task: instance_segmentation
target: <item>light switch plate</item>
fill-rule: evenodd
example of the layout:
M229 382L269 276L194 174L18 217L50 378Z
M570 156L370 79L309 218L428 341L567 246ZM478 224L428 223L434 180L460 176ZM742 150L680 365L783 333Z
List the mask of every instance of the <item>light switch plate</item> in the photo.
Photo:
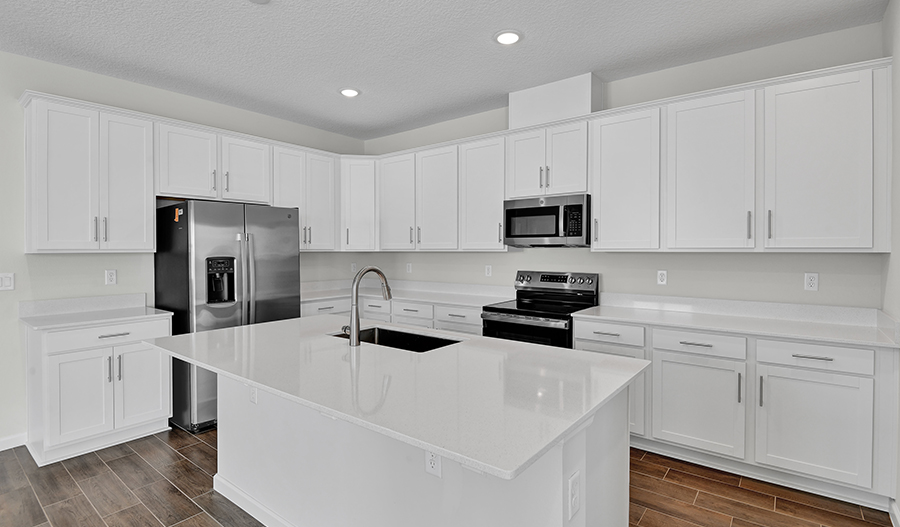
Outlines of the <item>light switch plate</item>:
M0 291L13 290L15 289L15 273L0 273Z

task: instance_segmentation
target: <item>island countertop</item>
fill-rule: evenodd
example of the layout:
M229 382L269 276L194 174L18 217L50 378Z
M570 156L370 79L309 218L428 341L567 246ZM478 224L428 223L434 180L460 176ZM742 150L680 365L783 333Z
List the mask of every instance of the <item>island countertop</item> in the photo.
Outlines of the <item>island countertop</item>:
M348 321L346 316L322 315L154 339L147 341L176 357L314 409L326 418L341 419L435 453L473 469L505 479L513 479L566 436L580 428L605 403L619 393L650 365L648 361L602 354L362 320L362 329L376 325L457 340L455 344L420 354L362 342L353 361L347 339L333 337Z

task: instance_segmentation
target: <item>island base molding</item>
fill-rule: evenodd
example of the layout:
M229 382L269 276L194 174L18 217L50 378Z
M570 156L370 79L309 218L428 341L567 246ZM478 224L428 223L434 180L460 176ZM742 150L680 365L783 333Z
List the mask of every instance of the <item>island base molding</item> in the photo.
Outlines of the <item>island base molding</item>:
M865 506L893 514L897 507L896 503L892 498L859 489L855 489L789 473L781 469L770 469L757 465L751 465L738 460L732 460L658 441L632 436L630 446L646 451L713 468L779 485ZM900 525L896 520L893 525Z
M425 450L344 420L331 418L312 408L259 389L256 403L251 402L250 387L239 381L219 375L218 471L213 488L268 526L299 527L318 525L365 525L373 527L401 525L523 527L585 527L591 525L628 527L629 444L627 390L623 390L595 412L591 423L559 441L519 475L509 480L469 469L456 461L443 456L441 479L425 472ZM580 474L580 507L570 520L567 498L569 480L576 471ZM447 434L472 433L469 428L448 426Z
M149 436L170 429L168 419L162 419L126 429L103 434L83 440L65 444L45 450L41 440L28 441L24 443L36 464L40 467L119 444Z

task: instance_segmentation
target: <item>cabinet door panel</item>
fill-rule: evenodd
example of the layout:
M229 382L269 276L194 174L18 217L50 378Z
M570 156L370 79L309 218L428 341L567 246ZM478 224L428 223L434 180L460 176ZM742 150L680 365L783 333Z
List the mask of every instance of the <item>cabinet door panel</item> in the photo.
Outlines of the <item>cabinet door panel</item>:
M335 208L336 204L335 173L335 158L308 153L307 157L305 211L305 224L307 228L307 242L304 247L309 250L335 250Z
M224 136L221 138L222 154L222 198L230 201L271 203L271 185L270 148L267 144Z
M416 193L415 158L413 153L381 160L378 174L380 248L388 250L415 250L415 229L416 213L415 209Z
M33 233L33 250L94 250L99 248L99 171L98 162L99 112L42 101L35 101L35 116L34 189L32 209Z
M746 364L742 362L687 355L654 350L652 370L653 385L652 434L654 438L730 456L740 459L744 459L744 442L746 395Z
M667 163L668 199L668 245L672 248L753 248L753 239L752 218L748 220L748 214L754 210L755 152L755 105L753 89L741 92L716 96L670 105L668 109L668 156Z
M506 169L506 199L543 195L545 191L544 186L545 151L546 147L545 131L541 129L507 136L506 141L507 162Z
M85 438L112 430L114 425L113 412L112 348L102 348L56 355L47 357L47 373L46 386L48 397L46 404L47 427L44 444L49 447Z
M643 373L629 388L630 424L630 433L640 435L645 435L645 376ZM581 339L575 339L575 349L609 354L644 359L644 349L627 347Z
M370 160L346 159L342 160L341 181L342 204L341 208L342 228L341 249L346 250L375 250L375 172L374 161Z
M506 250L502 240L503 207L504 189L505 143L502 137L459 146L459 176L460 248L464 250Z
M766 247L794 247L837 248L873 247L873 103L872 70L863 70L766 88L766 150L765 200L767 213L772 210L771 238L767 232Z
M217 136L212 133L162 124L157 126L158 134L158 176L157 189L159 194L183 197L216 198L218 194L217 169Z
M874 381L868 378L763 365L758 365L757 370L762 382L762 397L758 400L756 426L756 461L762 463L868 488L872 486L873 446Z
M547 194L562 194L587 192L587 122L579 122L572 124L547 128L546 133L546 167L544 177L544 186Z
M114 347L115 405L115 426L119 429L130 426L169 417L170 358L155 348L144 343Z
M660 139L659 108L593 121L591 125L592 185L594 232L592 248L597 249L659 249L659 229Z
M417 204L416 211L418 248L424 250L449 250L458 248L458 167L457 146L452 146L420 152L416 154L416 186Z
M153 251L155 246L154 228L155 200L153 189L153 138L151 121L105 113L100 115L100 186L101 248L111 250L134 251Z
M301 209L301 217L304 211L303 190L303 177L305 170L306 154L301 151L288 149L283 147L274 147L273 164L273 205L279 207L295 207Z

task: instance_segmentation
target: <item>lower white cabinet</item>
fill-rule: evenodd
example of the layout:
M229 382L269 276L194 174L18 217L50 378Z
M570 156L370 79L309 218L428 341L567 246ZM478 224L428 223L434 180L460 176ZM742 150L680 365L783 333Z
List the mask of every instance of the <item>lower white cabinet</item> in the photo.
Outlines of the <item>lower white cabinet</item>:
M48 357L47 380L47 415L44 445L48 447L82 439L113 430L114 424L113 418L114 390L112 380L112 363L113 347L60 354Z
M155 419L169 418L169 380L170 360L168 355L160 353L158 349L143 343L113 347L113 378L115 409L114 421L116 428L127 427Z
M348 313L351 308L351 302L349 297L345 297L327 300L311 301L301 301L301 317L328 314L333 314Z
M645 436L645 375L641 375L629 388L630 433ZM645 355L643 347L633 347L610 344L603 342L575 338L575 349L643 359Z

